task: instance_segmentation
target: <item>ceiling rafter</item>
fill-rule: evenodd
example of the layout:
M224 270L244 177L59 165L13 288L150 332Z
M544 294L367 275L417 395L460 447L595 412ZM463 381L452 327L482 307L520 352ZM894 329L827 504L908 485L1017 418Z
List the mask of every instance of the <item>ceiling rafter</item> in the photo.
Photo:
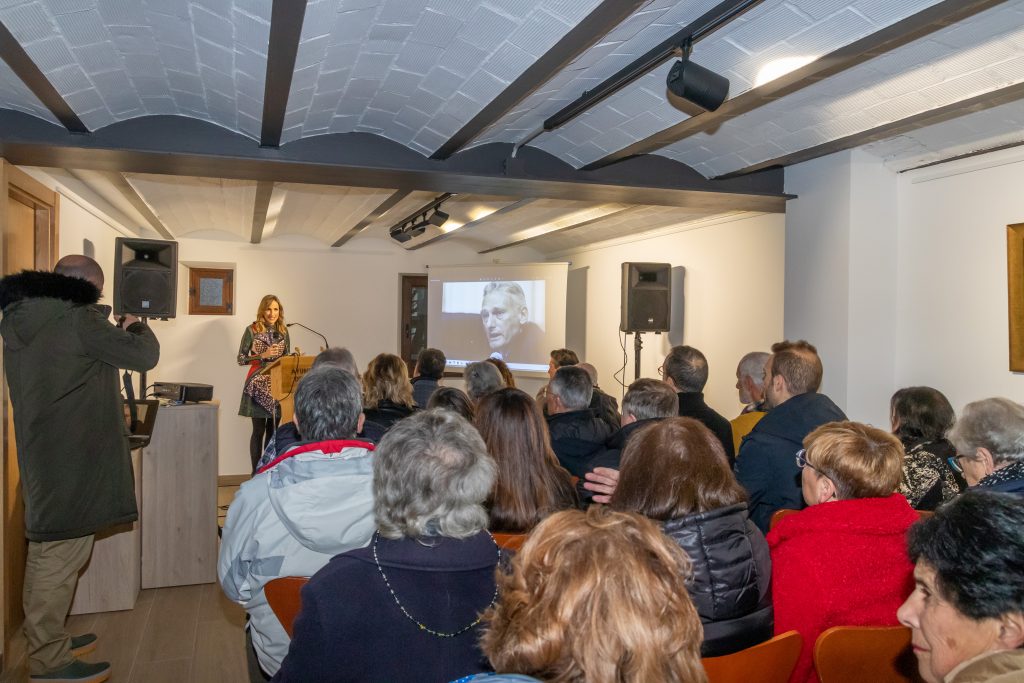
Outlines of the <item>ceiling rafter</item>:
M272 194L274 189L274 183L271 181L258 181L255 195L251 230L250 243L255 244L259 244L262 240L263 233L266 225L267 217Z
M631 157L652 152L699 133L718 127L723 123L844 71L978 13L1003 3L1007 0L943 0L936 4L827 54L791 72L728 100L714 112L703 112L609 154L584 166L582 170L594 170Z
M382 217L410 194L411 190L396 190L389 197L379 204L343 235L335 242L330 246L335 247L339 247L343 245L351 239L362 232Z
M263 112L260 144L264 147L279 147L283 131L284 122L306 7L306 0L274 0L272 10L263 105Z
M35 63L8 29L0 21L0 56L16 75L70 133L89 133L89 130Z
M1024 82L1022 82L950 104L812 147L768 160L722 175L718 179L726 179L777 166L786 166L799 163L906 133L927 126L943 122L1024 98Z
M486 249L478 252L480 254L486 254L527 243L557 234L585 227L628 212L635 211L639 208L631 206L612 211L606 214L555 228L540 234L517 240L511 242Z
M406 247L407 250L412 251L417 250L426 246L444 241L460 233L464 233L467 229L478 227L491 218L518 210L527 206L537 200L534 198L527 198L518 200L476 220L466 223L460 227Z
M174 236L159 217L155 213L139 192L131 183L125 174L113 171L100 171L106 178L146 220L150 227L167 240L175 240Z
M447 141L431 155L431 159L446 159L471 141L574 60L627 18L648 0L603 0L600 4L512 82Z

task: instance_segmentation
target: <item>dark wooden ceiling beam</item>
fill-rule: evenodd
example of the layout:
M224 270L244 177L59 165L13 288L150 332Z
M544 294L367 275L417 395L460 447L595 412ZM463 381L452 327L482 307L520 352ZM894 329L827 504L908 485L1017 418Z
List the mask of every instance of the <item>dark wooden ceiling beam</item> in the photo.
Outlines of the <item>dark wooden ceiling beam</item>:
M604 0L600 4L510 84L436 151L431 155L432 159L446 159L463 147L512 109L524 99L549 80L644 4L648 0Z
M261 241L266 224L270 201L274 188L274 183L270 181L258 181L255 195L252 221L250 243L258 245Z
M631 211L635 211L638 207L627 207L610 212L598 217L592 218L568 225L550 230L541 234L518 240L483 250L478 252L480 254L486 254L512 247L518 246L553 235L574 230L598 223L605 220Z
M412 251L447 240L458 234L465 234L466 231L482 225L489 219L521 209L533 203L537 199L529 198L525 198L514 202L498 209L488 215L467 223L454 230L434 236L426 240L414 243L406 247L407 250Z
M305 14L306 0L274 0L271 18L263 107L261 138L261 147L276 147L280 145L299 43Z
M1019 100L1024 98L1024 82L999 89L867 130L796 152L764 161L720 176L721 180L773 167L792 165L856 147L887 139L931 125L945 122L962 116Z
M594 170L634 156L650 153L694 135L717 127L727 120L735 118L785 96L791 94L957 22L1005 2L1007 0L943 0L936 4L823 56L798 69L729 99L717 111L701 113L605 156L585 166L583 170Z
M161 235L165 240L175 240L174 236L162 221L155 213L137 190L123 173L112 171L104 171L103 174L107 179L145 219L151 228Z
M30 57L17 40L4 25L0 22L0 56L16 75L69 132L78 133L89 133L88 129L56 89Z
M410 190L396 190L386 199L378 205L365 216L336 241L332 245L332 247L339 247L343 245L348 241L359 234L382 217L410 194Z

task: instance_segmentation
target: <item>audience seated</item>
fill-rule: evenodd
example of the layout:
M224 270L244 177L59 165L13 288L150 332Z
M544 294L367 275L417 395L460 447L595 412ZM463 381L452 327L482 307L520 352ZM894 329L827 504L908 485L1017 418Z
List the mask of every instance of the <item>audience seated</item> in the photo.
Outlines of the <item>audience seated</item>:
M795 629L803 636L803 649L791 682L817 682L812 661L813 645L821 632L833 626L896 626L895 611L912 589L912 567L907 556L905 541L907 529L919 518L902 495L895 493L902 474L903 449L897 437L876 428L853 422L835 422L818 427L805 439L806 450L798 452L796 459L807 509L783 518L767 536L771 552L776 635ZM760 423L771 419L774 410Z
M800 483L800 473L794 459L805 437L815 428L828 422L845 420L845 414L827 397L817 393L823 374L821 361L814 346L802 340L795 342L783 341L772 346L773 353L765 367L765 395L769 413L761 419L743 441L736 463L737 480L748 490L751 518L765 534L772 516L778 509L801 509L804 504Z
M967 404L948 437L960 454L950 461L961 469L969 485L975 487L1024 495L1024 406L1005 398L990 398Z
M257 473L273 460L302 439L293 420L279 424L267 445L256 468ZM325 363L333 364L350 373L358 380L360 377L357 365L353 355L347 348L331 347L320 352L314 359L311 365L311 369L318 367ZM361 433L359 438L369 438Z
M467 396L475 403L485 395L504 386L500 371L493 365L484 361L469 363L465 368L464 375Z
M552 447L559 461L573 476L582 477L591 458L602 449L611 432L611 428L595 416L589 407L592 396L592 385L589 375L581 368L574 366L565 366L558 369L548 386L546 402L548 415L547 420Z
M433 394L427 406L428 409L440 408L450 410L458 414L470 422L474 421L475 411L474 404L462 390L452 387L439 387Z
M703 391L708 379L709 370L707 360L703 353L691 346L675 346L667 355L660 370L663 378L678 394L679 408L679 416L694 418L706 425L719 440L731 466L735 459L731 424L727 419L715 411L705 403Z
M412 386L409 380L406 363L398 355L382 353L376 356L369 364L363 378L365 399L364 412L367 421L377 426L385 433L398 421L411 415L417 408L413 398Z
M756 351L745 354L738 364L736 372L737 381L736 386L739 393L739 401L745 405L740 415L730 421L733 436L734 452L738 453L743 439L766 413L764 390L764 368L770 356L767 352Z
M607 440L603 449L595 454L587 463L587 472L599 467L619 469L622 452L632 435L644 427L669 417L677 417L678 407L678 398L676 392L664 382L654 379L642 378L633 382L629 387L623 399L620 427Z
M496 606L489 612L482 647L499 676L479 677L481 683L508 681L615 683L707 683L699 654L701 626L690 597L680 586L689 573L689 562L679 547L660 533L656 525L639 515L614 511L596 505L586 512L572 511L558 512L541 523L511 562L513 572L500 578L501 592Z
M903 473L898 492L905 496L912 507L919 510L932 511L940 504L955 497L962 489L948 460L956 454L954 447L944 436L954 424L955 416L952 406L942 393L930 387L909 387L898 390L892 397L890 403L890 415L893 434L899 438L905 449Z
M520 533L529 531L546 516L559 510L576 507L578 500L569 474L560 464L551 447L547 426L533 399L523 391L511 388L504 388L484 396L477 405L475 424L497 466L495 482L486 504L490 518L490 531L505 533Z
M768 546L762 533L749 519L745 492L735 479L717 439L703 424L691 418L671 417L645 428L630 440L623 453L619 481L610 503L613 509L636 512L661 523L663 532L677 542L692 561L693 578L686 584L704 627L703 656L722 656L772 638L771 569Z
M426 348L418 355L411 383L413 388L413 398L417 407L421 409L426 408L432 394L436 391L443 376L447 360L443 352L433 348Z
M516 387L515 379L511 371L505 361L498 358L489 357L483 361L491 364L499 370L504 386L514 388Z
M549 365L547 372L549 380L553 378L557 370L561 367L573 366L579 364L579 359L577 354L573 350L562 348L560 349L555 349L550 352ZM536 396L536 400L541 407L544 415L548 416L546 400L548 385L544 385L538 392Z
M343 553L314 575L302 592L302 606L295 623L292 644L275 681L359 682L384 681L392 683L452 680L459 675L487 670L478 645L481 615L496 599L495 571L500 553L487 530L488 518L483 504L493 484L495 465L475 428L455 413L445 410L427 410L396 423L380 443L373 457L373 507L378 529L368 547Z
M248 634L262 670L249 672L254 681L276 673L287 651L289 639L267 603L263 590L267 582L282 576L309 576L326 564L333 555L368 544L374 529L371 455L374 445L353 438L362 422L360 384L353 375L332 364L327 363L310 370L298 383L294 398L296 423L307 441L294 446L240 488L226 515L217 571L225 595L244 607L249 615Z
M598 385L598 376L597 369L590 363L582 362L577 365L588 373L591 379L593 391L590 408L595 415L610 426L613 431L619 429L621 417L619 413L617 400L612 396L604 392Z
M911 527L908 539L910 557L916 564L914 572L917 587L898 611L899 622L912 629L912 643L922 677L929 683L1010 683L1024 681L1024 528L1024 502L1018 496L975 489L938 508L934 515Z

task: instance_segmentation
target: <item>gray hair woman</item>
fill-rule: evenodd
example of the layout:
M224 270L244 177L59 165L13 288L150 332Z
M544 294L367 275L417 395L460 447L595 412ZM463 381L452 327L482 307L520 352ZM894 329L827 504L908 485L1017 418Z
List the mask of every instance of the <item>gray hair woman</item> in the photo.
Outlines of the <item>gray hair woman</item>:
M938 508L934 515L912 526L908 534L909 555L915 563L915 590L897 612L900 622L912 630L912 643L922 677L929 683L1020 682L1024 671L1024 583L1024 501L1019 496L975 489Z
M496 599L495 570L501 553L487 531L488 516L483 505L494 481L495 465L475 427L452 411L439 409L420 412L395 424L374 452L374 510L378 528L368 547L338 555L309 581L302 594L302 610L296 622L290 650L276 681L449 681L467 673L485 671L479 646L480 616Z
M1024 406L1005 398L989 398L966 405L947 438L956 446L958 456L949 460L957 470L962 471L969 485L994 490L1024 495Z

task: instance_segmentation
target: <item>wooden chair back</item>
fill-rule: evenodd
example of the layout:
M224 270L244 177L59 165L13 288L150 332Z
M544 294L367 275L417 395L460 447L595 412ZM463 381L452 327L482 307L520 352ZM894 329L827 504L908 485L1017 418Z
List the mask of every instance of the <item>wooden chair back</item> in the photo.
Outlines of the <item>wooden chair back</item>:
M920 681L916 660L910 647L911 635L910 629L902 626L890 627L862 627L841 626L828 629L819 636L814 646L814 661L817 672L822 683L851 683L865 681L876 683L903 683Z
M795 667L801 651L803 641L802 636L794 630L776 636L770 640L729 655L705 658L702 661L710 683L787 683Z
M512 551L518 551L521 547L527 537L527 533L493 533L494 540L500 548Z
M778 509L772 516L770 520L769 529L770 530L774 528L780 520L789 515L794 514L800 511L791 509Z
M271 608L289 637L292 637L294 621L300 610L301 604L300 594L301 588L309 581L308 577L282 577L268 582L264 587L264 593Z

